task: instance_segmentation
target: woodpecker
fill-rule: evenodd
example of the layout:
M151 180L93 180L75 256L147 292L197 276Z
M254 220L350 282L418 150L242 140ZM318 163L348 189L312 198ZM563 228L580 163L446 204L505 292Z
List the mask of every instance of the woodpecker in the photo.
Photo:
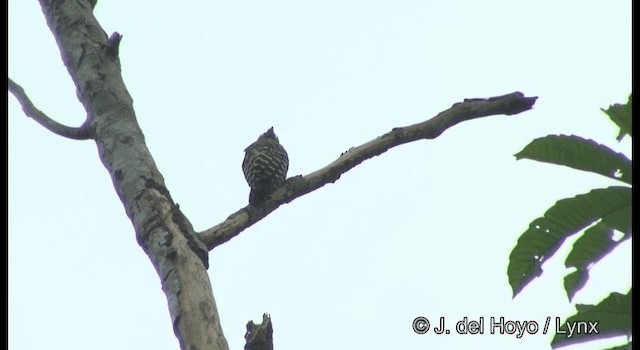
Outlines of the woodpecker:
M271 127L254 142L245 149L245 156L242 164L242 168L245 178L251 189L248 202L252 205L261 205L265 200L267 195L277 187L283 184L289 167L289 159L286 151L279 141Z

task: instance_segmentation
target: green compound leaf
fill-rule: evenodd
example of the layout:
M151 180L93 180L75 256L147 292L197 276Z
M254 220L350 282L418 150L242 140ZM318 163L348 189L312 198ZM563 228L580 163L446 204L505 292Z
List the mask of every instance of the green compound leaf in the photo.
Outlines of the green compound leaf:
M618 222L620 213L630 209L632 190L628 187L610 187L603 189L595 189L587 193L571 198L562 199L552 206L542 217L535 219L521 236L511 254L507 273L514 297L530 282L542 273L541 265L556 252L565 239L587 227L599 220L607 222Z
M632 104L631 93L630 95L627 104L616 104L612 105L607 109L602 109L610 118L620 129L617 139L619 141L626 135L632 136Z
M578 312L574 315L568 318L566 322L561 325L551 343L553 349L565 346L572 345L584 342L624 335L630 337L632 333L631 316L632 305L631 290L626 294L612 293L597 305L584 305L580 304L576 305Z
M628 184L632 184L632 162L626 156L592 140L586 139L573 135L548 135L548 136L536 139L531 142L521 151L514 156L519 160L524 158L544 162L567 166L575 169L593 172Z
M586 284L589 275L588 271L590 267L616 248L620 244L631 237L631 219L632 215L631 206L631 201L628 206L606 216L599 222L586 230L584 235L582 236L574 243L573 248L567 258L565 264L568 268L577 267L576 271L566 276L564 281L565 289L570 300L574 297L577 292ZM614 240L614 231L620 232L623 236Z

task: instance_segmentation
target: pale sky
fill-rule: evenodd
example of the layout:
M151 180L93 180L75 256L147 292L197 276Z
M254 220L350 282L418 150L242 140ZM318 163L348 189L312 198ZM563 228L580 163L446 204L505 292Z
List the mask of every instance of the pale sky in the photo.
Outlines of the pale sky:
M442 315L451 327L465 316L472 319L497 317L543 324L546 317L568 317L576 311L563 289L564 261L573 238L543 268L545 272L513 300L506 273L509 254L529 223L558 200L619 183L601 176L512 157L533 139L550 134L575 134L598 141L630 156L630 139L616 143L617 129L599 109L625 102L631 90L631 1L390 1L230 1L100 1L94 12L108 35L116 30L124 35L120 50L123 75L148 145L172 195L198 231L215 225L246 204L249 191L241 171L243 150L271 125L290 155L290 176L316 171L347 150L394 128L426 120L465 98L489 97L519 91L539 98L533 110L514 116L493 116L456 125L437 138L398 147L351 170L337 181L282 207L210 254L212 287L230 349L242 349L246 321L271 313L276 350L416 349L547 349L554 334L498 335L414 334L410 322L420 315L436 321ZM158 275L141 248L93 142L62 139L25 116L13 97L9 96L8 114L9 210L9 349L178 349ZM9 0L9 76L24 87L39 109L62 123L79 126L86 117L37 1ZM631 285L631 240L590 270L590 280L573 302L595 304L612 291L626 293ZM601 343L565 348L585 350L606 347ZM605 344L621 344L620 337Z

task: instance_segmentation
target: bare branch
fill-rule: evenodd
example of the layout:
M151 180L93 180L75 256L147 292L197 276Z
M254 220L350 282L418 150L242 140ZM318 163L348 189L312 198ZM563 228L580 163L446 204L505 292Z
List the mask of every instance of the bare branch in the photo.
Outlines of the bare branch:
M243 350L274 350L273 341L273 328L270 315L266 313L263 316L263 322L257 325L253 321L249 321L246 326L247 332L246 330L245 337L246 343Z
M50 118L43 112L36 108L25 92L24 89L10 78L8 78L8 89L15 97L21 105L24 112L27 117L30 117L50 131L60 136L76 140L83 140L90 139L91 136L88 130L84 125L78 128L70 127L62 124Z
M120 42L122 38L122 35L117 32L112 33L112 34L107 41L106 45L106 49L108 53L114 56L118 56Z
M495 115L514 115L531 109L538 97L525 97L520 91L509 94L485 99L468 99L456 104L429 120L409 126L395 128L389 132L357 147L352 148L345 152L337 159L321 169L307 175L289 178L283 186L273 192L270 198L260 207L248 206L243 208L231 215L223 222L200 233L200 237L210 250L228 241L250 226L260 220L283 204L289 203L296 198L313 191L329 183L333 183L339 179L341 175L366 160L379 155L396 146L422 139L434 139L447 129L461 122L477 118Z

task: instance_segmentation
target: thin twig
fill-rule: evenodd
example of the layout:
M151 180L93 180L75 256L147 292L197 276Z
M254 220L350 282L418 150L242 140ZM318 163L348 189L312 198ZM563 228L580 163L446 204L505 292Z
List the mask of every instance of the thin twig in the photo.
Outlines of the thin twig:
M21 105L24 112L27 117L30 117L50 131L60 136L76 140L83 140L90 139L91 136L87 128L84 126L76 128L64 125L50 118L43 112L36 108L23 89L20 85L16 83L10 78L8 78L8 89L15 97Z
M406 127L395 128L389 132L359 146L351 148L330 164L308 175L289 178L284 185L277 189L271 194L271 198L259 207L248 206L239 210L231 215L223 222L198 234L209 250L226 242L276 209L281 205L290 202L296 198L315 190L327 184L337 181L341 175L366 160L379 155L396 146L422 139L434 139L447 129L463 121L494 115L514 115L531 109L538 97L525 97L520 91L505 95L483 99L467 99L462 102L454 104L451 108L426 121Z

